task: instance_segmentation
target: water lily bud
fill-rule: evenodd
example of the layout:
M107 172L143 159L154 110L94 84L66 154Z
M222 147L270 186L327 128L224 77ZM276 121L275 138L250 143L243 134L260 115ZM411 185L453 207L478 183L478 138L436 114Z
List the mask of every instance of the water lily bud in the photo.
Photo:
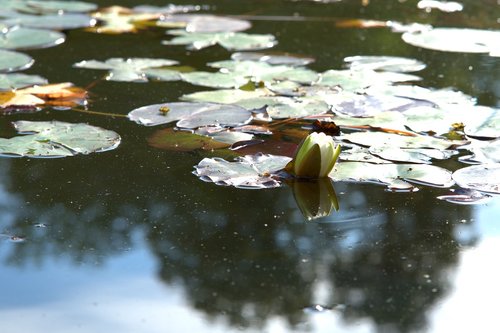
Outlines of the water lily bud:
M285 170L299 178L320 178L327 177L333 168L337 160L341 150L341 146L334 143L333 138L322 133L318 133L314 132L310 134L302 141L297 150L294 158L287 166Z

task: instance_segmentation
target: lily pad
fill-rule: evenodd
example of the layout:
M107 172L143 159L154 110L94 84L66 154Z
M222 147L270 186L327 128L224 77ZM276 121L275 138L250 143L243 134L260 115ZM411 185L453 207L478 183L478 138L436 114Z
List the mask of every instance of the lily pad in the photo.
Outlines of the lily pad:
M457 184L461 187L488 193L500 194L500 163L495 163L493 164L487 164L471 166L457 170L453 174L453 178Z
M468 150L473 153L473 155L465 156L461 156L459 159L461 162L473 164L483 164L500 163L500 139L495 139L497 140L489 141L471 140L471 143L467 146L462 147Z
M426 0L420 0L416 6L420 9L424 9L428 12L429 12L433 9L435 9L439 10L443 12L453 12L462 11L463 9L463 5L457 2L452 1L448 1Z
M207 102L225 104L233 104L243 100L245 100L267 96L272 96L275 94L264 88L249 91L238 89L228 89L204 91L197 92L181 96L181 99L186 101Z
M7 74L0 74L0 91L9 91L30 86L37 85L46 84L49 82L44 78L37 75L33 75L14 73ZM0 57L1 55L1 49L0 51Z
M140 13L125 7L117 6L113 6L109 7L103 8L91 15L100 23L94 27L86 29L88 31L98 33L114 34L129 33L135 33L146 26L145 23L150 21L159 19L163 15L159 12L155 13Z
M314 62L314 58L302 56L293 55L285 53L284 54L272 53L248 52L236 52L231 55L231 59L238 61L255 61L264 62L273 65L301 66L305 66Z
M198 103L176 102L172 103L158 104L146 106L135 109L128 114L129 119L143 125L150 126L165 124L176 121L178 127L187 128L195 128L203 126L217 125L224 126L237 126L245 124L251 121L252 117L251 113L247 110L239 106L208 103Z
M251 22L244 20L206 14L176 14L172 15L166 16L157 21L156 24L161 27L168 28L175 28L184 27L187 32L200 33L230 32L234 32L246 30L251 27Z
M3 22L10 26L19 25L24 27L50 29L59 30L64 30L82 28L94 26L96 24L96 20L88 15L82 14L68 14L60 15L56 14L52 15L23 15L17 14L12 16ZM5 15L0 12L0 16Z
M385 56L363 56L352 56L344 58L344 62L348 64L349 68L355 70L369 70L378 71L401 72L414 72L422 70L427 66L423 62L413 59L401 57Z
M464 205L483 204L488 202L492 199L491 195L474 190L461 188L456 189L450 189L451 194L442 195L437 197L437 199L443 200L451 203Z
M435 28L430 30L413 33L403 33L402 40L411 45L433 50L442 51L468 53L484 53L493 56L500 56L500 47L498 42L500 39L500 31L494 30L466 29L467 28Z
M387 185L389 189L399 191L411 191L415 190L414 186L408 183L408 182L426 185L436 187L451 187L454 183L450 171L436 166L423 164L375 164L359 162L343 162L336 164L333 171L328 175L335 181L346 181L375 183Z
M375 155L386 160L397 162L411 163L426 164L431 164L431 159L446 160L459 152L452 150L428 149L411 148L403 149L390 147L392 148L378 147L371 147L369 150L371 154Z
M185 151L204 150L211 151L215 149L228 148L230 144L214 140L212 137L195 134L191 132L178 130L171 128L157 130L152 136L148 138L149 145L156 148L172 151Z
M239 188L253 189L272 188L281 186L281 182L273 177L274 173L284 168L292 158L281 156L259 154L255 155L248 155L237 159L233 162L229 162L223 159L217 158L204 158L195 168L194 174L204 181L212 182L218 185L231 186Z
M25 54L17 52L4 50L0 50L0 73L10 72L27 69L33 65L34 61L31 57Z
M15 26L7 29L1 32L0 45L0 49L9 49L13 50L24 49L33 49L50 47L58 45L65 41L65 35L59 32L41 29L37 29Z
M277 43L273 35L265 34L249 34L237 32L207 33L190 33L183 30L171 30L167 33L176 36L169 41L163 41L163 45L186 45L191 49L198 50L218 44L228 50L234 51L243 50L256 50L270 48L274 46Z
M161 79L165 72L151 72L150 69L155 68L174 65L178 63L177 61L168 59L146 58L110 58L105 61L91 60L85 60L74 64L73 66L79 68L110 70L106 78L107 80L114 81L139 82L148 82L147 73L156 79ZM173 79L176 77L168 75L168 81Z
M3 8L7 8L14 9L19 11L24 12L35 14L57 13L64 12L88 12L96 9L97 5L92 3L80 1L61 1L49 0L45 1L37 0L16 0L14 1L6 1L7 3L2 2L2 4L7 6Z
M55 121L47 122L18 121L13 123L16 129L19 133L24 135L17 136L7 139L0 138L0 154L5 156L20 157L62 157L73 156L79 154L87 154L95 152L102 152L116 148L119 144L121 139L117 133L97 127L86 124L74 124Z
M390 72L377 72L369 70L328 70L320 75L320 79L314 84L333 87L337 86L344 90L354 92L362 92L363 90L372 86L376 86L380 85L384 86L399 82L403 82L421 80L421 78L417 76L407 74Z

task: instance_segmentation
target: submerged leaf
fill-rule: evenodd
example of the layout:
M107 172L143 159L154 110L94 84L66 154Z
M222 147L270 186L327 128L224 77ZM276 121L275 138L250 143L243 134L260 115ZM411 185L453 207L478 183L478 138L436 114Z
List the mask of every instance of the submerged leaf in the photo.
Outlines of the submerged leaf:
M0 155L19 157L23 156L30 157L62 157L106 151L116 148L120 142L120 136L115 132L85 124L74 124L55 121L47 122L18 121L13 123L18 132L25 135L17 136L7 139L0 138Z

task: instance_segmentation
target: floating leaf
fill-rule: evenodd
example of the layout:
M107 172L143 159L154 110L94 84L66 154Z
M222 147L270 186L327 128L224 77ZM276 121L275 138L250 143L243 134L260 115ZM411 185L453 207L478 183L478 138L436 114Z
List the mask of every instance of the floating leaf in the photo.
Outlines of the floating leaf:
M51 47L63 43L65 40L65 35L59 32L41 29L35 29L15 26L2 30L0 37L0 49L33 49Z
M500 139L495 139L497 140L489 141L471 140L471 143L467 146L462 147L468 150L473 153L473 155L465 156L461 156L459 159L460 161L465 163L476 164L478 163L483 164L500 163Z
M94 152L100 152L110 150L116 148L120 142L120 136L115 132L92 126L85 124L74 124L55 121L47 122L18 121L13 123L18 132L25 135L17 136L7 139L0 138L0 154L7 156L22 157L20 156L33 157L60 157L73 156L79 154L88 154Z
M428 12L429 12L433 9L435 9L439 10L443 12L453 12L462 11L463 9L463 5L457 2L451 1L447 1L425 0L420 0L416 6L420 9L424 9Z
M99 25L95 27L86 29L88 31L98 33L116 34L127 33L135 33L148 21L155 20L161 17L161 13L137 13L128 8L119 6L113 6L111 7L103 8L97 12L93 13L93 17L99 21Z
M143 125L152 126L178 121L176 126L186 128L195 128L203 126L217 125L224 126L237 126L248 123L252 118L251 113L245 109L237 106L209 103L199 103L177 102L175 103L157 104L142 107L135 109L128 114L129 119Z
M96 24L96 20L88 15L82 14L68 14L60 15L56 14L52 15L24 15L16 14L14 17L10 16L4 23L11 26L18 25L31 28L38 28L60 30L74 29L81 28L91 27ZM6 15L0 12L0 16Z
M264 88L249 91L237 89L230 89L203 91L193 93L184 95L180 98L183 100L188 101L207 102L225 104L233 104L243 100L247 100L266 96L270 96L275 95L268 90Z
M35 75L22 74L14 73L8 74L0 74L0 91L9 91L30 86L47 84L47 80L41 76ZM1 49L0 51L0 57L1 55Z
M314 62L313 58L288 54L288 53L281 54L275 53L244 52L236 52L231 55L231 59L238 61L255 61L264 62L273 65L301 66L304 66Z
M441 139L428 136L405 136L394 134L379 132L356 132L347 134L341 136L340 139L367 147L382 147L389 148L387 147L400 148L431 148L443 150L466 144L468 141L450 140Z
M85 60L74 64L73 66L79 68L99 69L104 70L111 70L105 79L112 81L147 82L147 74L158 80L165 76L169 80L175 79L174 73L159 72L150 70L153 68L176 65L177 61L168 59L146 58L110 58L105 61L91 60ZM171 72L175 72L174 70L170 70Z
M72 107L79 104L84 104L85 102L87 92L83 88L74 87L72 83L60 83L58 84L51 84L25 88L7 92L0 92L0 108L16 109L18 106L21 110L27 106L44 105L48 105L64 107Z
M370 153L386 160L397 162L411 163L426 164L430 164L432 159L444 160L449 158L458 153L457 151L451 150L430 149L408 148L404 149L391 147L390 148L382 147L371 147L369 150Z
M433 50L453 52L474 53L486 53L492 56L499 56L499 49L500 31L459 28L435 28L430 30L413 33L403 33L402 38L405 42L414 46L420 47Z
M496 163L494 164L488 164L471 166L457 170L453 174L453 178L457 184L461 187L488 193L500 194L500 163Z
M88 12L96 9L97 5L92 3L79 1L61 1L43 0L45 1L37 0L17 0L15 1L3 1L2 4L6 8L14 9L23 12L31 13L36 14L55 13L68 12Z
M156 24L161 27L170 28L175 28L184 27L187 32L200 33L230 32L234 32L246 30L251 27L251 22L244 20L219 16L204 14L178 14L174 15L166 16L158 20Z
M273 177L274 173L284 168L287 163L292 159L288 157L259 154L255 155L248 155L237 159L233 162L229 162L223 159L217 158L204 158L195 168L194 174L204 181L212 182L218 185L233 186L239 188L255 189L279 187L282 183Z
M227 145L232 145L235 143L242 141L248 141L254 139L252 134L232 130L218 126L208 126L206 127L200 127L195 130L195 134L200 135L208 136L219 142L229 144Z
M27 69L33 65L34 61L31 57L25 54L17 52L4 50L0 50L0 73L10 72ZM0 86L0 90L2 89Z
M205 150L210 151L216 149L226 148L230 146L230 144L214 140L213 138L207 136L195 134L191 132L176 130L172 128L167 128L155 132L148 140L149 145L156 148L173 151L182 151Z
M405 181L436 187L450 187L454 184L450 171L436 166L423 164L375 164L359 162L343 162L336 164L334 170L330 173L330 177L335 181L348 181L377 183L387 185L389 189L396 190L413 191L414 187Z
M349 68L355 70L369 70L378 71L401 72L414 72L422 70L427 66L423 62L413 59L400 57L386 56L352 56L344 58L344 62L348 63Z
M381 85L385 87L387 85L398 82L402 82L420 80L420 78L416 76L407 74L388 72L377 72L369 70L328 70L320 75L319 81L314 84L333 87L337 86L344 90L354 92L359 92L369 87Z
M192 49L198 50L218 44L228 50L255 50L269 48L273 47L276 43L274 36L267 34L249 34L236 32L216 33L190 33L183 30L172 30L167 33L177 36L169 41L163 41L163 45L187 45Z
M479 204L483 204L489 202L492 198L492 196L478 191L462 188L457 189L450 189L450 194L438 196L437 199L443 200L452 203L466 205Z

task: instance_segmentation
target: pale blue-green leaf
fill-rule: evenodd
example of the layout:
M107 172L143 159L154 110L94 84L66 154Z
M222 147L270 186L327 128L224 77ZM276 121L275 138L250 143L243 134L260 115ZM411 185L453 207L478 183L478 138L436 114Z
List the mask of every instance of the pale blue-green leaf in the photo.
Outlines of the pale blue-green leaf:
M247 52L246 52L237 52L231 55L231 59L238 61L258 61L267 63L273 65L301 66L304 66L314 62L314 59L309 57L293 55L285 53L284 54L274 53Z
M15 26L3 30L0 35L0 49L10 49L14 50L21 49L33 49L50 47L58 45L65 41L65 35L59 32L41 29L37 29Z
M234 131L221 127L201 127L195 130L195 134L208 136L217 141L231 145L237 142L243 141L247 141L253 139L253 135L248 133L238 132Z
M402 36L403 41L414 46L440 51L468 53L485 53L494 56L500 56L500 48L499 44L500 36L500 31L496 30L487 30L460 28L435 28L430 30L411 33L404 33Z
M0 73L12 72L26 69L32 66L34 62L34 59L27 55L22 53L12 51L2 50L0 48Z
M500 194L500 163L495 163L493 164L487 164L471 166L457 170L453 174L453 178L460 187L466 188L488 193Z
M181 74L179 71L171 69L159 68L153 68L151 69L147 69L143 70L143 72L148 78L152 80L163 81L176 81L181 80Z
M189 33L182 30L172 30L167 33L177 36L168 41L161 42L165 45L187 45L189 48L197 50L205 48L217 44L229 50L255 50L273 47L277 43L273 35L254 34L250 34L234 32L224 33Z
M181 76L182 80L192 84L197 85L208 87L217 88L236 88L241 86L248 82L248 78L247 77L232 73L224 73L218 72L214 73L208 72L191 72L187 73L182 73Z
M159 27L172 28L185 27L185 31L193 33L207 33L230 32L234 32L246 30L251 27L251 23L249 21L233 18L204 14L178 14L174 15L169 15L156 22Z
M238 102L244 100L273 95L269 90L260 88L250 91L243 90L237 89L228 89L218 90L202 91L184 95L180 98L186 101L207 102L225 104L233 104Z
M473 164L477 164L500 163L500 139L490 141L476 140L471 140L470 144L463 147L473 153L473 155L461 156L459 159L461 162Z
M375 164L359 162L342 162L335 165L334 169L329 176L335 181L347 181L377 183L387 185L390 189L397 190L413 190L413 187L405 181L414 183L437 187L450 187L454 184L450 171L436 166L423 164Z
M19 157L23 156L30 157L58 157L73 156L79 154L86 154L105 151L116 148L120 143L121 137L115 132L86 124L74 124L55 121L47 122L18 121L13 123L16 129L19 133L24 135L17 136L7 139L0 138L0 155Z
M211 103L198 103L177 102L173 103L157 104L142 107L135 109L128 114L129 119L143 125L152 126L178 121L176 126L186 128L195 128L203 126L213 126L217 125L224 126L236 126L248 123L252 118L251 113L245 109L237 106Z
M204 158L195 168L194 174L204 181L212 182L218 185L231 186L239 188L253 189L272 188L281 186L281 182L275 179L272 174L284 168L291 159L290 157L259 154L255 155L248 155L237 159L233 163L219 158Z
M415 59L401 57L387 56L364 56L361 55L357 56L352 56L344 58L344 62L347 63L349 68L355 70L371 70L378 71L401 72L414 72L422 70L427 66L424 63Z
M379 147L375 146L370 148L369 151L370 153L379 157L383 159L395 162L413 163L424 164L430 164L432 159L444 160L449 158L458 153L457 151L453 150L430 149L418 148L409 148L387 147Z
M13 73L7 74L0 74L0 91L9 91L30 86L37 85L47 84L49 82L44 78L37 75L33 75Z
M65 1L43 0L45 1L38 0L34 0L22 1L16 0L17 5L16 9L20 11L38 14L50 13L71 12L87 12L95 10L98 6L96 4L87 2L79 1Z
M171 66L177 64L177 61L168 59L148 58L111 58L104 61L92 60L85 60L74 64L73 66L77 68L82 68L106 70L110 70L106 78L107 80L114 81L143 82L147 81L146 71L153 69L158 69L158 67Z
M96 20L88 15L82 14L69 14L59 15L55 14L53 15L15 15L14 17L8 18L3 22L9 26L19 25L24 27L49 29L58 30L65 30L89 27L96 25ZM2 16L1 11L0 16Z

